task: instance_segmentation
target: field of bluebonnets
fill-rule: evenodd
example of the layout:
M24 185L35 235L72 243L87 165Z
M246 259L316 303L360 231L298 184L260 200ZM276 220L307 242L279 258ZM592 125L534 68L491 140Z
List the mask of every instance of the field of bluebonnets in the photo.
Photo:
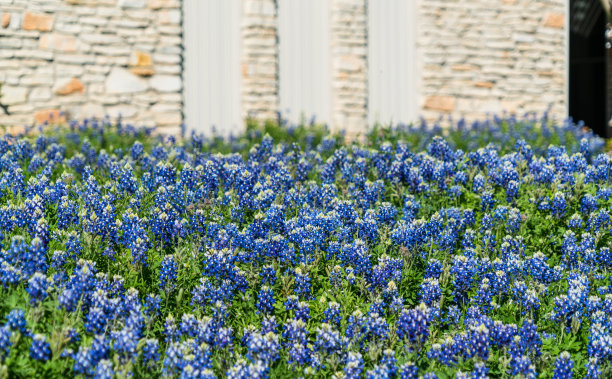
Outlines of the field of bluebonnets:
M472 378L499 377L610 378L612 374L612 255L611 251L612 158L605 153L604 141L570 122L556 124L544 118L501 118L470 124L460 121L448 129L424 125L372 130L361 142L346 143L317 127L249 127L245 135L226 142L194 136L182 139L148 136L148 131L105 121L86 121L46 132L0 139L0 282L0 377L197 377Z

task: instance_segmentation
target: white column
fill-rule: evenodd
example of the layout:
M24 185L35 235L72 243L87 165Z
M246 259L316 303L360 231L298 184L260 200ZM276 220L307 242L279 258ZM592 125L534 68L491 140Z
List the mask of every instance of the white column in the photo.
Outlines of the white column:
M241 106L241 24L242 0L183 0L184 28L184 90L185 122L188 130L194 130L209 136L215 133L225 136L242 132L244 128Z
M307 122L314 117L317 123L331 123L331 83L330 4L328 0L310 0L306 1L286 0L278 0L279 72L279 100L282 117L287 119L292 123L299 123L303 118Z

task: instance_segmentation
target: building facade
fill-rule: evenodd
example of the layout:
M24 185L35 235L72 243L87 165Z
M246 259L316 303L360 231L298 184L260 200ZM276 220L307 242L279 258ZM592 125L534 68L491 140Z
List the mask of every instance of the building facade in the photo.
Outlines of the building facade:
M569 4L567 0L501 0L493 4L487 0L33 0L0 0L0 72L1 94L0 124L13 125L53 122L67 118L118 117L138 125L156 125L165 132L177 133L184 122L188 128L207 133L239 133L246 117L275 120L279 112L293 122L312 119L356 133L375 123L413 122L422 117L436 120L441 114L472 119L505 112L546 111L564 118L569 112Z

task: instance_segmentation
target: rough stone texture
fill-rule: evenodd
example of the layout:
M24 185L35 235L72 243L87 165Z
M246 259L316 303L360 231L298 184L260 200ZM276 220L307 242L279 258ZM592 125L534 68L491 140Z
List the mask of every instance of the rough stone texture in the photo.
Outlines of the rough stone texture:
M58 123L65 123L66 119L65 115L58 109L41 109L43 110L36 111L34 115L37 124L42 124L47 123L51 124Z
M562 13L548 13L544 19L544 26L555 28L563 28L564 24L564 14Z
M10 126L48 120L49 113L75 118L121 114L125 121L137 124L164 126L167 131L178 130L182 120L182 51L181 0L0 0L0 80L3 84L1 102L9 108L10 115L5 115L0 108L0 123ZM444 114L478 119L495 112L545 111L550 105L552 114L567 115L566 0L503 0L492 5L491 0L415 0L418 24L417 52L421 114L429 121ZM366 129L368 107L367 90L367 0L330 0L332 79L332 129L347 129L349 135ZM242 67L242 108L245 115L259 120L276 119L279 108L277 9L277 0L243 0L241 61Z
M1 19L0 20L0 24L2 28L6 28L9 26L11 18L11 14L9 13L2 13Z
M107 77L105 83L106 93L111 94L126 94L143 92L149 88L148 82L131 73L130 71L116 66Z
M25 12L22 26L24 30L29 30L48 31L52 30L53 25L54 21L54 17L48 14L38 13Z
M71 35L62 34L56 33L48 33L50 34L45 34L40 37L40 48L43 49L57 50L65 52L76 52L76 37Z
M141 76L152 76L155 72L151 55L145 52L138 51L134 51L130 58L130 70L133 74Z
M58 82L53 91L56 94L65 96L74 93L84 93L84 85L79 79L75 78L68 79Z
M349 137L361 131L365 130L367 121L367 31L366 0L331 0L331 39L332 79L332 128L337 130L342 129L346 130Z
M551 113L560 116L567 115L566 92L566 29L566 0L507 0L493 3L489 0L419 0L418 5L418 52L420 64L420 89L422 113L429 120L437 119L442 112L459 117L481 118L491 113L506 111L520 113L527 111L543 112L550 106Z
M276 0L243 0L242 46L242 107L244 116L259 120L276 119L279 107L278 74L277 16Z
M121 114L124 121L140 125L158 125L164 132L177 130L182 122L182 57L181 0L0 0L0 80L3 84L1 102L9 108L10 116L0 110L0 124L9 127L61 121L72 118L115 116Z
M455 108L456 99L454 97L446 96L429 96L425 98L424 107L426 109L430 109L435 111L448 112L452 112Z

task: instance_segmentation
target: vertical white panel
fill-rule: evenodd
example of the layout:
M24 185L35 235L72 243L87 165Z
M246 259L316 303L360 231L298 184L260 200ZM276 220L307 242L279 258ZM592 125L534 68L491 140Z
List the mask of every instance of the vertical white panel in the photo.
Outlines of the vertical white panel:
M368 2L368 107L369 111L368 122L372 126L376 121L387 126L391 121L395 124L400 122L407 123L417 121L418 113L417 82L416 31L415 18L416 8L414 0L383 0Z
M240 81L241 77L240 62L241 18L241 0L183 0L184 28L184 88L185 121L187 129L204 133L207 137L213 134L213 126L217 134L224 135L240 133L244 127L241 117L241 104Z
M331 119L331 60L330 29L330 2L326 0L278 0L279 72L279 99L282 116L295 123L299 122L303 114L307 122L313 115L318 123L329 123Z

